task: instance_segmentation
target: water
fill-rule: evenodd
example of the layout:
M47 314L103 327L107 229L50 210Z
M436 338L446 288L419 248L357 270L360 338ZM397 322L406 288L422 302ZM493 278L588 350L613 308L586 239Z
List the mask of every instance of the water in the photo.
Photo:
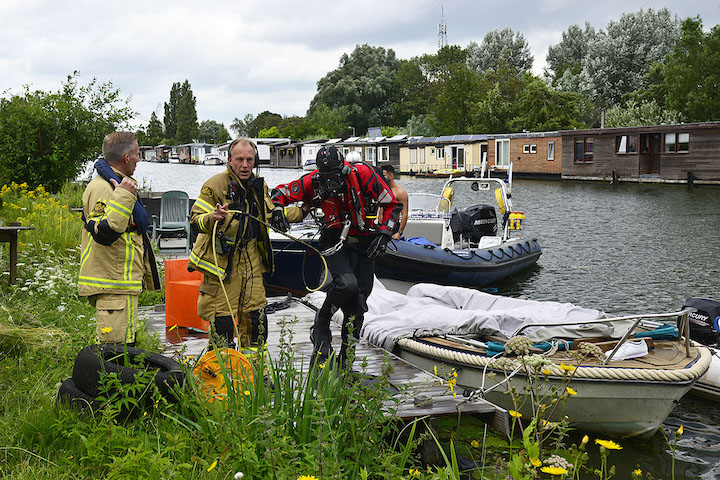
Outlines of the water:
M497 286L501 294L539 300L556 300L604 310L611 314L650 312L655 313L679 310L687 296L700 296L720 299L720 188L689 188L685 186L620 184L524 180L513 182L513 207L526 213L525 233L538 237L543 252L536 267L509 281ZM685 432L678 444L675 478L720 479L720 406L715 402L689 397L682 400L665 423L670 438L681 424ZM155 191L184 190L193 198L197 196L204 181L212 175L224 170L225 166L161 164L143 162L138 165L135 177L144 187ZM671 455L662 435L658 433L649 441L622 440L623 450L610 458L618 467L617 478L630 478L630 473L637 465L657 478L669 479L671 475ZM403 177L398 180L409 192L440 193L444 180ZM295 179L304 173L300 170L263 168L259 171L270 187ZM456 203L462 202L469 193L456 189Z

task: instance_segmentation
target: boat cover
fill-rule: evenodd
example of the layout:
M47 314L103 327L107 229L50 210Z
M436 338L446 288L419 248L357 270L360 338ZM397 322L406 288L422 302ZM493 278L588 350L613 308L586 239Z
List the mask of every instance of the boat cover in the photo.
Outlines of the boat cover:
M556 322L564 325L549 327L529 327L522 333L535 342L547 341L560 338L569 339L601 336L619 338L627 331L631 323L576 325L577 322L598 319L605 316L602 311L579 307L569 303L527 300L494 295L468 288L430 284L417 284L410 288L406 295L388 290L376 278L374 288L369 300L361 335L371 343L391 351L399 339L424 336L437 336L447 334L460 335L464 334L493 335L509 338L517 329L526 324ZM312 292L305 297L308 301L318 307L323 303L325 296L324 292ZM333 318L337 323L342 323L342 313L338 310Z

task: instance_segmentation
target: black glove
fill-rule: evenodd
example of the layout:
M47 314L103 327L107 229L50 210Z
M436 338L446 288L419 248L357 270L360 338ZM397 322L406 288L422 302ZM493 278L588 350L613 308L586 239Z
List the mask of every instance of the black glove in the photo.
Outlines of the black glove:
M370 244L367 250L368 259L373 260L379 259L385 255L388 241L390 240L390 235L384 234L378 234L375 238Z
M289 230L290 226L286 216L285 216L283 207L277 206L272 210L271 223L272 227L277 230L282 232L286 232Z

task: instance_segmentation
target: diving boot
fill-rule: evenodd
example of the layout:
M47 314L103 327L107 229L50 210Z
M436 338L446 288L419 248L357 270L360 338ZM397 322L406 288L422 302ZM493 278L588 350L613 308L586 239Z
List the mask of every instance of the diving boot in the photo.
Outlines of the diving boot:
M310 338L314 348L311 363L311 367L317 363L321 365L326 362L333 350L332 347L332 334L330 328L329 315L327 318L318 311L315 316L314 324L311 328L310 333Z

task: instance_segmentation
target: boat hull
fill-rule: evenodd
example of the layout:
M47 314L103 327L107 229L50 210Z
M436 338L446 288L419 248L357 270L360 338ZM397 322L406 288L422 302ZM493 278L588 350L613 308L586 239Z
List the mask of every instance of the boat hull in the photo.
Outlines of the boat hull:
M571 426L585 432L616 437L628 437L647 438L655 433L670 413L676 402L691 389L697 378L680 381L655 381L579 378L572 379L571 385L577 394L569 398L563 410L559 409L550 420L557 421L562 416L568 416ZM486 369L494 374L483 377L483 368L455 362L427 355L399 346L397 354L410 363L428 371L448 372L453 367L457 373L457 386L473 390L483 385L486 392L506 378L504 372ZM518 410L508 389L514 389L519 392L528 385L525 375L516 374L507 383L485 394L484 399L509 410ZM549 377L546 383L540 382L539 397L551 398L553 389L565 388L561 377ZM529 401L518 409L526 419L532 417Z

